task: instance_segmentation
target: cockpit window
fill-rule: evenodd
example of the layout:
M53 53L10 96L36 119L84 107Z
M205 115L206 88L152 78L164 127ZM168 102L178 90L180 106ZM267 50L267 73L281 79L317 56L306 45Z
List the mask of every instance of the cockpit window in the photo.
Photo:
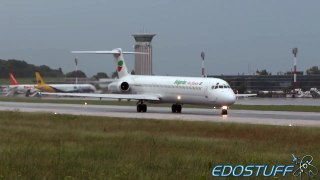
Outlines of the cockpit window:
M211 89L219 89L217 88L222 89L230 89L231 88L230 85L226 84L219 85L219 83L215 84L217 85L213 85L212 84Z

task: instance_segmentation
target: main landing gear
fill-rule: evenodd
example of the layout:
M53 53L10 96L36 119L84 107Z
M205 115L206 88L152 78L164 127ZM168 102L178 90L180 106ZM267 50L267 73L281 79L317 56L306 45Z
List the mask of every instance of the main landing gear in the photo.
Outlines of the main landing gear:
M137 102L137 112L146 112L147 110L147 105L142 102L144 101L140 100Z
M171 110L172 108L172 113L181 113L182 109L182 106L179 104L173 104Z

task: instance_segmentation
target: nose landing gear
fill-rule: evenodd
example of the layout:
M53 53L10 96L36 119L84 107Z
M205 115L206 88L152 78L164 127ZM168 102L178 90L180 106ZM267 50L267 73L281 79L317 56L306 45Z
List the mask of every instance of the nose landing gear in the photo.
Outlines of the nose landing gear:
M228 110L227 112L228 107L226 106L222 106L221 116L222 115L228 115Z
M228 115L228 113L226 109L222 109L221 115Z

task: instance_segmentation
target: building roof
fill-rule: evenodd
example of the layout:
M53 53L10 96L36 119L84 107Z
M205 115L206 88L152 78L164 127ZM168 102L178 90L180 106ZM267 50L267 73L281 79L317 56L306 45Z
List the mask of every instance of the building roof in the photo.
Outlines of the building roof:
M134 34L131 35L135 38L136 43L137 42L151 42L152 40L152 38L157 34L142 33L136 33Z

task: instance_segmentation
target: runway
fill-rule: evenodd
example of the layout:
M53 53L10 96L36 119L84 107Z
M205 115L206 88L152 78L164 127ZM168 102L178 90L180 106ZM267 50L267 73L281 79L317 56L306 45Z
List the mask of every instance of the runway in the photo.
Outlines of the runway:
M251 97L249 98L241 98L236 101L235 104L250 105L293 105L312 106L319 106L320 104L320 99L318 98L263 98L255 97Z
M36 112L45 112L57 114L87 115L90 116L105 116L112 117L133 118L156 119L173 120L196 121L225 122L234 122L239 123L260 124L277 125L288 126L315 126L320 127L320 113L306 112L261 111L241 110L234 110L230 109L228 117L222 117L220 114L222 110L190 108L183 108L182 113L181 114L171 113L171 107L148 107L148 112L144 113L136 113L136 106L117 106L107 105L61 104L39 103L8 102L0 102L0 110L3 111Z

